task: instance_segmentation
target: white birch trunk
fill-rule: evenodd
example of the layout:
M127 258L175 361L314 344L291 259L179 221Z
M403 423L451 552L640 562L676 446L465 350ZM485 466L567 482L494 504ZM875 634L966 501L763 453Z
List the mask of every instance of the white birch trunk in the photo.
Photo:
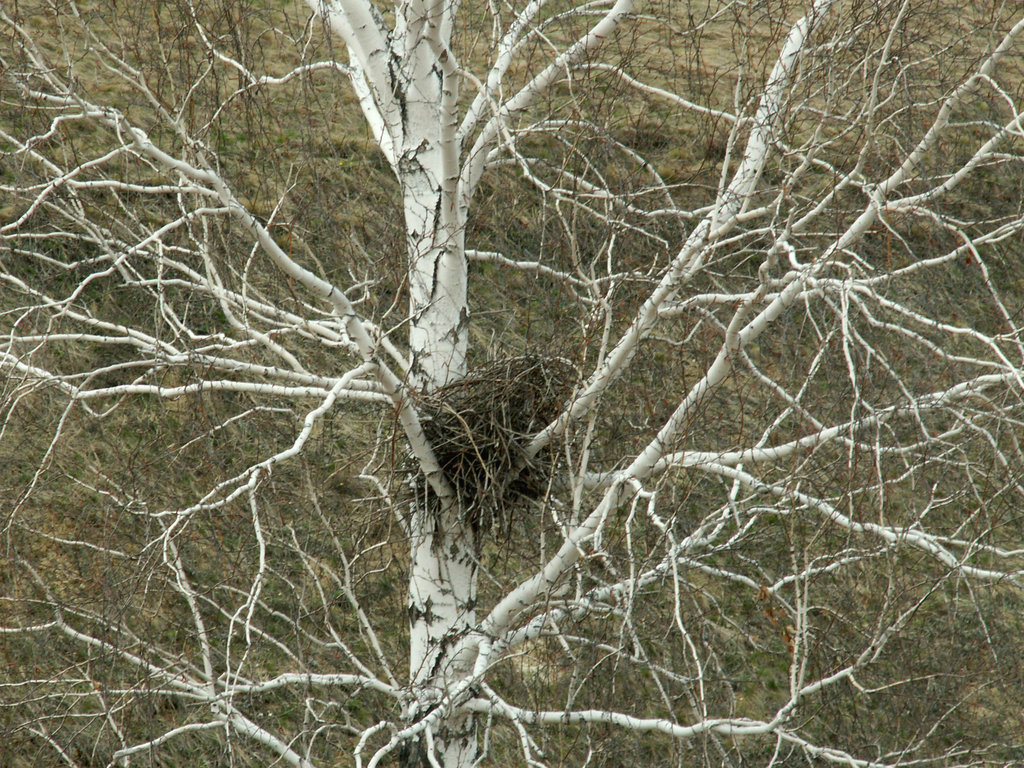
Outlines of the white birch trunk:
M405 141L396 165L402 188L409 263L410 309L410 369L412 386L429 391L465 375L468 319L466 262L464 250L464 212L456 205L454 191L458 173L459 148L454 132L454 77L424 41L436 37L435 19L428 11L425 31L399 24L396 48L414 36L415 49L406 52L407 78L399 90ZM453 663L453 651L470 628L474 627L477 571L473 533L461 516L457 503L444 509L436 498L429 504L418 503L411 513L409 599L411 701L406 716L410 721L422 716L460 676ZM443 721L429 739L425 733L416 747L407 750L406 765L427 764L427 749L444 768L459 768L473 764L477 748L472 716Z
M454 681L459 673L452 665L452 652L474 623L477 573L473 532L463 520L458 503L444 510L436 498L429 506L418 502L412 512L409 526L411 543L409 593L410 643L410 677L414 699L407 717L422 715ZM403 156L402 162L414 170L404 182L406 221L410 255L411 367L414 385L430 390L465 374L466 304L466 271L461 226L450 227L436 214L443 202L429 171L421 170L430 155L429 150ZM470 765L476 753L471 720L467 717L460 722L447 723L434 738L436 757L445 768Z
M406 151L399 160L402 176L404 213L408 243L411 323L409 332L413 386L429 390L462 377L465 373L468 314L466 290L467 281L462 216L444 216L445 197L437 185L436 156L440 150L429 146L423 145Z

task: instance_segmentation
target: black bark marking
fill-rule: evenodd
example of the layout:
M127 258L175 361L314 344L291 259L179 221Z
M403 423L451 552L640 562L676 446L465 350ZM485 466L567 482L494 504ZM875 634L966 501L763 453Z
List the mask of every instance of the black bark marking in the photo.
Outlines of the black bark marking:
M438 273L440 266L441 256L440 254L433 260L433 272L431 282L431 294L430 296L431 302L436 301L439 287Z
M421 607L414 603L410 603L408 607L409 620L411 625L414 625L421 620L430 625L437 620L438 616L432 611L432 598L428 596Z

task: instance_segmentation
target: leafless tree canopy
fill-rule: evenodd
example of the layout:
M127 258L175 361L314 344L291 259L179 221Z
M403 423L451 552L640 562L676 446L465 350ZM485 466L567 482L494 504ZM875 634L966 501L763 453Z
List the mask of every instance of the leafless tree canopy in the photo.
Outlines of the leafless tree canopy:
M933 0L648 0L372 3L368 0L6 0L0 8L0 766L490 766L1022 766L1024 758L1024 18L1019 3Z

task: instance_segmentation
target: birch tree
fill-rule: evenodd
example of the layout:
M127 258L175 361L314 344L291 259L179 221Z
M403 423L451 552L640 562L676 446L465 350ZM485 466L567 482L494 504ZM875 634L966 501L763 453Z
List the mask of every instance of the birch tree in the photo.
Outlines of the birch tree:
M657 765L1011 765L1024 758L1022 449L1023 346L1021 13L1014 3L962 8L939 0L661 3L307 0L307 4L21 0L1 8L0 368L3 372L0 728L15 765L618 765L645 758Z

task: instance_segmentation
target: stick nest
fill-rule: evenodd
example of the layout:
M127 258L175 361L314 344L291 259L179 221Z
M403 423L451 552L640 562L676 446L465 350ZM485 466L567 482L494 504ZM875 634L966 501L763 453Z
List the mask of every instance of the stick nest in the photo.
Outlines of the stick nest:
M530 460L525 450L534 435L555 420L564 407L577 380L577 370L564 358L529 355L497 360L473 369L462 379L420 397L419 407L424 431L434 450L436 458L458 497L461 509L475 531L488 526L509 529L516 506L546 493L558 451L546 448Z

